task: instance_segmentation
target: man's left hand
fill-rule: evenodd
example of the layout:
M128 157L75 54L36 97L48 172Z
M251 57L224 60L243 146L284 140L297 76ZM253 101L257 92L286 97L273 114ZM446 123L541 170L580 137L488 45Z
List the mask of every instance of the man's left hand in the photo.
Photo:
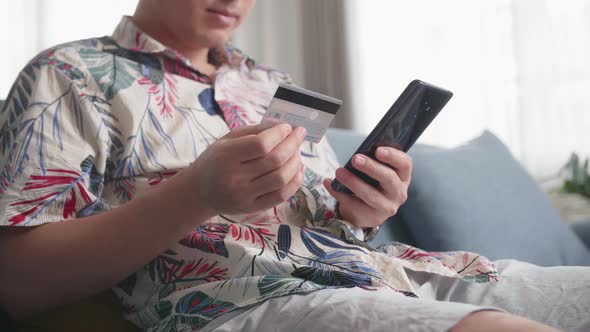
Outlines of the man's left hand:
M406 153L390 147L379 147L376 151L376 157L378 161L361 154L355 155L352 160L352 166L379 182L379 188L373 187L345 168L337 168L335 177L354 194L349 194L337 192L332 189L330 179L325 179L323 184L329 192L339 203L339 211L342 218L358 227L366 228L379 226L384 223L386 219L396 214L400 206L406 201L408 188L411 180L412 166L412 160Z

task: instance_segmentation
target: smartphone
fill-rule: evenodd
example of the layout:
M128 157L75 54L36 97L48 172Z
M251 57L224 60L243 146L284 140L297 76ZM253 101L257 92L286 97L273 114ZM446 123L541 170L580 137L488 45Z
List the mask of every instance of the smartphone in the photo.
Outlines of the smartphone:
M376 160L375 155L376 149L381 146L393 147L406 153L452 97L453 93L447 90L419 80L413 80L406 88L381 120L356 151L355 154L363 154ZM352 167L352 157L344 167L362 179L369 184L375 187L379 186L379 182ZM339 192L350 193L352 192L335 178L331 184L333 189Z

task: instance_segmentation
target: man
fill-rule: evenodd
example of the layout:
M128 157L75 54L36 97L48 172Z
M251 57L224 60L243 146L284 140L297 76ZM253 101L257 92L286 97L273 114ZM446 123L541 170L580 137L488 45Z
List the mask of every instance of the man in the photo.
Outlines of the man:
M381 182L377 190L336 165L328 144L303 144L304 129L280 125L261 131L256 126L277 84L291 81L286 74L258 66L239 51L224 46L232 31L243 21L255 2L251 0L141 0L133 17L124 17L112 37L68 43L42 53L30 62L18 78L2 112L0 202L4 207L0 232L0 303L12 316L23 317L52 306L83 297L112 286L125 307L125 318L150 331L213 329L297 329L308 323L315 329L334 331L361 321L370 322L358 328L381 331L396 326L422 329L449 330L553 330L549 327L493 309L494 305L509 310L498 301L481 308L482 298L502 298L517 290L526 296L534 293L534 285L526 285L522 279L477 286L461 280L496 281L498 274L493 264L473 253L429 253L401 244L392 244L378 253L353 236L354 229L364 229L368 235L405 201L412 168L409 156L395 149L381 148L376 152L380 163L359 154L352 160L355 167ZM440 302L437 295L427 295L422 285L445 285L445 290L462 289L475 300ZM588 269L565 269L584 282L577 288L546 294L555 303L572 294L588 291ZM551 322L573 327L589 306L587 298L574 303L582 309ZM329 178L335 172L337 179L354 192L354 196L331 191ZM561 285L558 271L543 270L552 285ZM501 265L509 272L527 265L512 262ZM322 320L331 313L339 313L338 320ZM527 266L522 275L538 271Z

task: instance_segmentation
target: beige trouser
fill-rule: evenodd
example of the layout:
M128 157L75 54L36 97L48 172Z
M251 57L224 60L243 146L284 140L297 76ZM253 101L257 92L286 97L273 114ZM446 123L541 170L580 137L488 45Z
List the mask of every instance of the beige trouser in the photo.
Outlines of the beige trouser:
M590 331L590 267L560 267L544 268L512 260L496 261L502 279L497 283L475 284L427 273L408 272L421 298L409 298L390 290L369 291L358 288L346 289L328 289L302 295L292 295L268 300L264 303L224 315L205 326L201 331L314 331L328 332L345 331L446 331L470 313L475 311L496 308L569 331Z

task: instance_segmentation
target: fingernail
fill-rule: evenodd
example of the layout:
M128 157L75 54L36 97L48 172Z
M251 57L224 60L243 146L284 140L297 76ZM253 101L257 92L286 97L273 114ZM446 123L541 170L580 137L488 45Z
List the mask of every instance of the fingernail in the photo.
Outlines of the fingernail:
M362 156L358 155L356 157L355 155L355 160L356 164L361 166L365 165L366 161L366 158Z
M384 157L388 156L389 152L387 149L383 148L378 148L377 150L377 154L378 153L380 157Z
M303 140L305 137L307 132L305 128L303 127L298 127L299 133L298 131L299 138Z
M293 130L294 129L290 126L292 125L286 124L285 123L286 128L285 130L287 134L290 134Z

